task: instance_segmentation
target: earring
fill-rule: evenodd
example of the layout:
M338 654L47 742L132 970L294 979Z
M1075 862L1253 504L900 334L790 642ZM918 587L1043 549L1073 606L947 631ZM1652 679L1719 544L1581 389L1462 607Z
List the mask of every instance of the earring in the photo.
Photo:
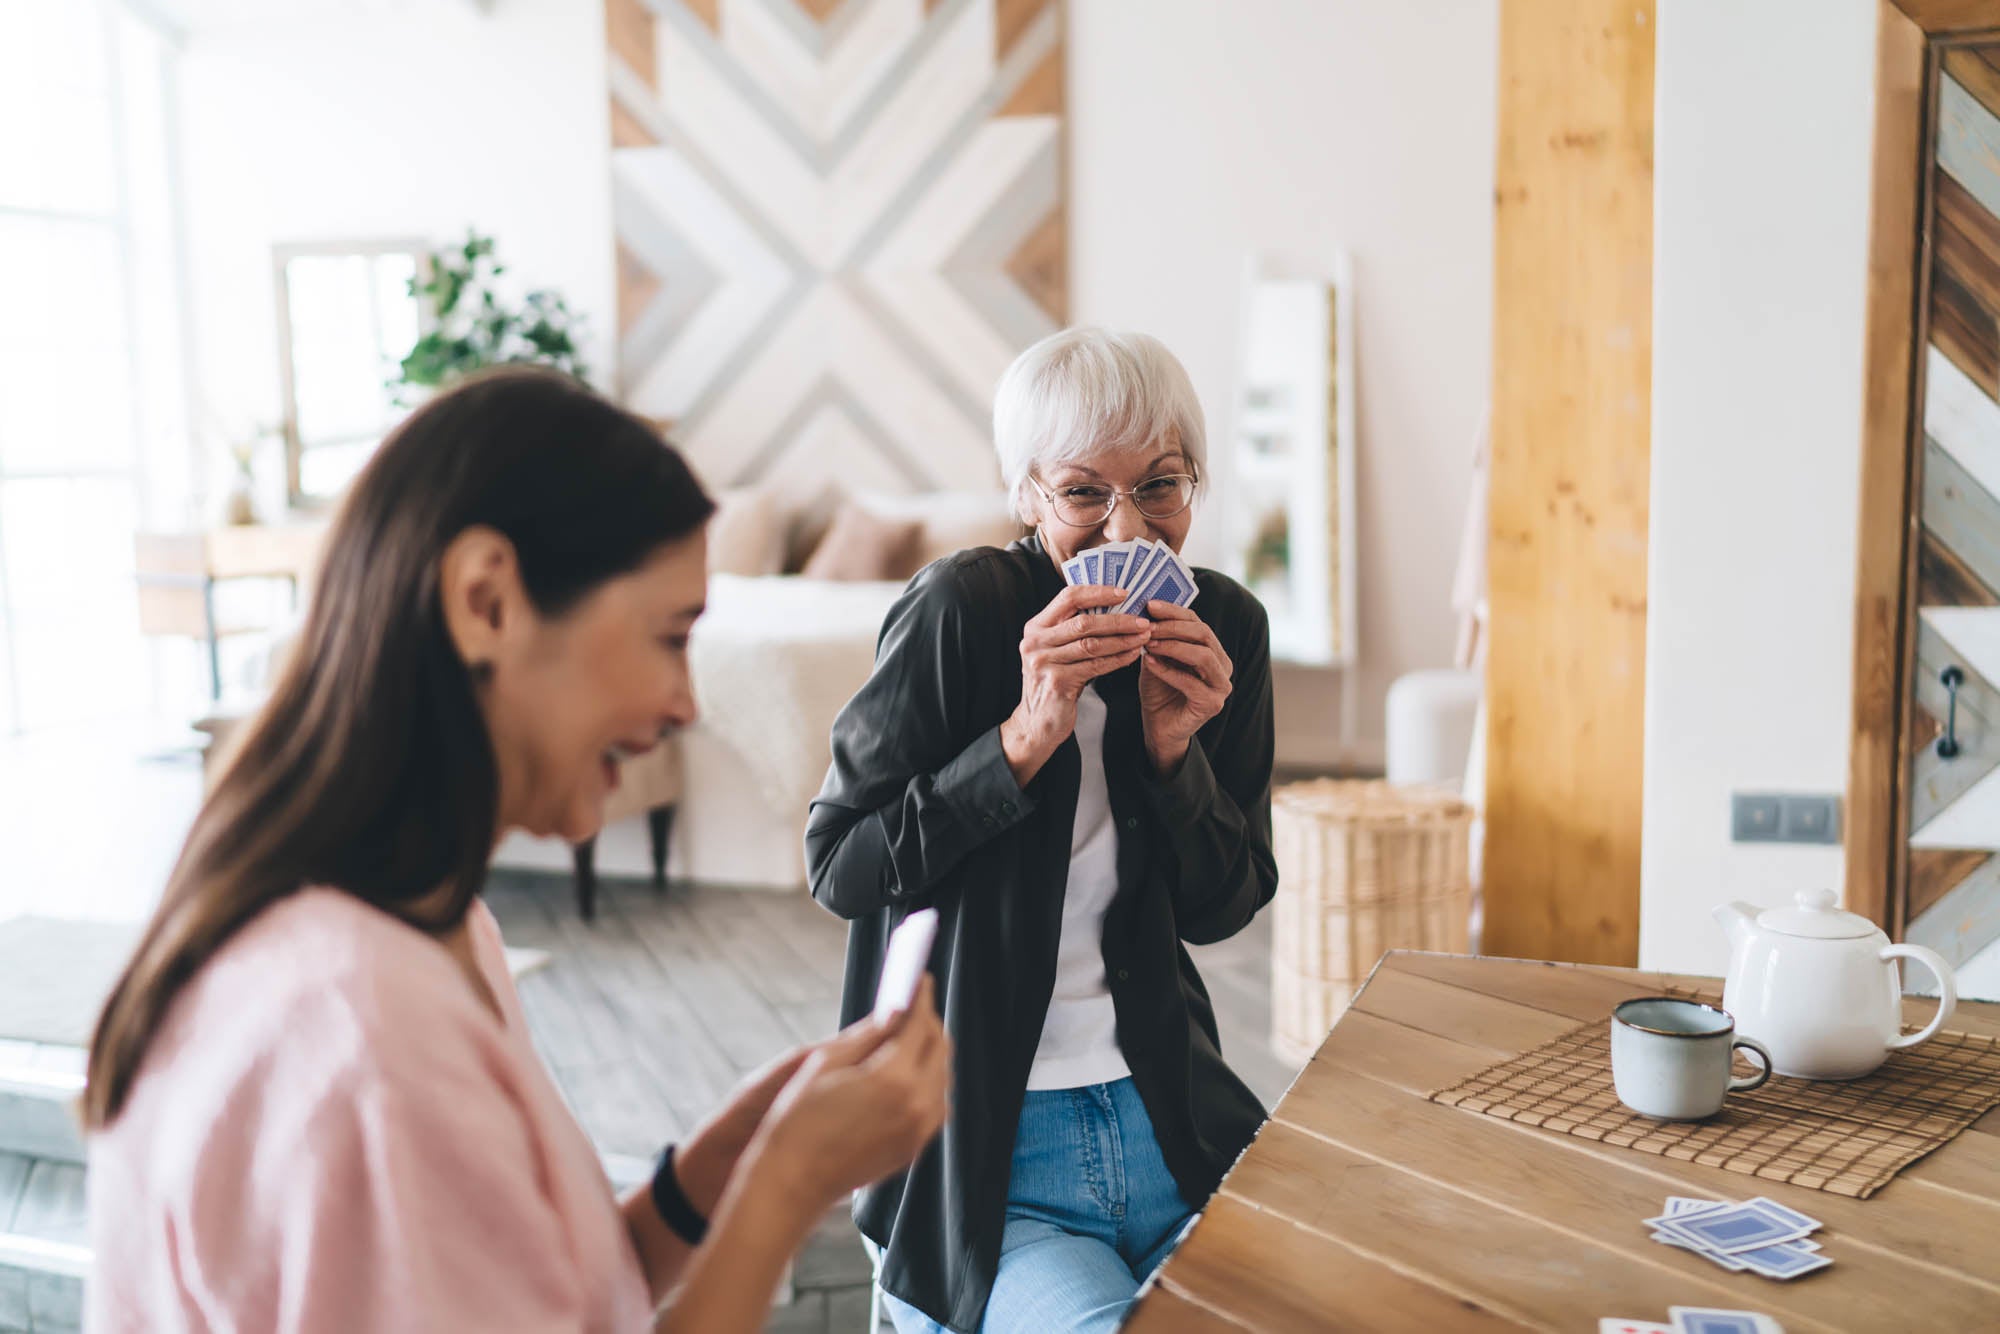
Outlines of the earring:
M493 664L489 661L483 660L476 660L467 664L468 673L476 685L490 685L494 672Z

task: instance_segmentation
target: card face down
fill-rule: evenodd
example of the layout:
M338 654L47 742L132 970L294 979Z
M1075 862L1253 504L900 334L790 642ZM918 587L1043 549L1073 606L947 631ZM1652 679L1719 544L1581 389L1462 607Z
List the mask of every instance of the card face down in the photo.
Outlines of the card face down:
M1674 1307L1670 1309L1675 1334L1783 1334L1782 1327L1771 1317L1752 1312L1709 1308Z
M1101 549L1101 561L1100 580L1106 587L1125 588L1123 580L1126 569L1132 555L1130 543L1115 543Z
M1755 1249L1804 1237L1812 1230L1809 1219L1804 1226L1796 1221L1802 1215L1766 1210L1756 1201L1703 1211L1669 1215L1647 1221L1655 1230L1675 1238L1687 1240L1706 1250L1729 1253Z

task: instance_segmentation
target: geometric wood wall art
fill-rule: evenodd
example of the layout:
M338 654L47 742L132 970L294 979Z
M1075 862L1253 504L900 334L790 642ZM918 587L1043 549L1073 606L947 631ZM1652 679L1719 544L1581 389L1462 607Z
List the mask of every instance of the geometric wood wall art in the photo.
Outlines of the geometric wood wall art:
M1915 616L1910 643L1906 827L1909 832L1904 873L1904 938L1936 948L1956 964L2000 937L2000 45L1948 47L1938 57L1929 175L1930 247L1921 300L1921 451L1915 459L1916 548L1910 565Z
M916 491L997 486L990 432L991 391L1020 349L1067 323L1062 0L606 0L614 214L618 253L620 397L636 411L672 422L672 437L712 485L765 481L801 499L827 487Z

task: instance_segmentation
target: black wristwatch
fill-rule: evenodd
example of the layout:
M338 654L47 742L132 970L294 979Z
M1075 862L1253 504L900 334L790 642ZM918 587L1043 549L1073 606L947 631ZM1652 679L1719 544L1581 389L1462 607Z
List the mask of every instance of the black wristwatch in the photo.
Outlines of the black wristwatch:
M659 1215L670 1229L691 1247L698 1247L706 1236L708 1221L694 1206L685 1193L674 1171L675 1144L668 1144L661 1154L651 1183L650 1194Z

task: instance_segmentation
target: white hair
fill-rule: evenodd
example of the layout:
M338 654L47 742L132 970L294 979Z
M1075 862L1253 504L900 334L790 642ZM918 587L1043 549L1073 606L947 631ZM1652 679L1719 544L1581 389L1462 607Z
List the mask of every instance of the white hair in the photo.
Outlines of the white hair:
M995 393L992 427L1002 472L1018 515L1030 520L1030 473L1035 467L1077 462L1103 453L1141 448L1166 440L1187 457L1196 476L1205 474L1206 444L1203 412L1185 368L1158 339L1142 334L1076 326L1045 338L1022 352L1002 376Z

